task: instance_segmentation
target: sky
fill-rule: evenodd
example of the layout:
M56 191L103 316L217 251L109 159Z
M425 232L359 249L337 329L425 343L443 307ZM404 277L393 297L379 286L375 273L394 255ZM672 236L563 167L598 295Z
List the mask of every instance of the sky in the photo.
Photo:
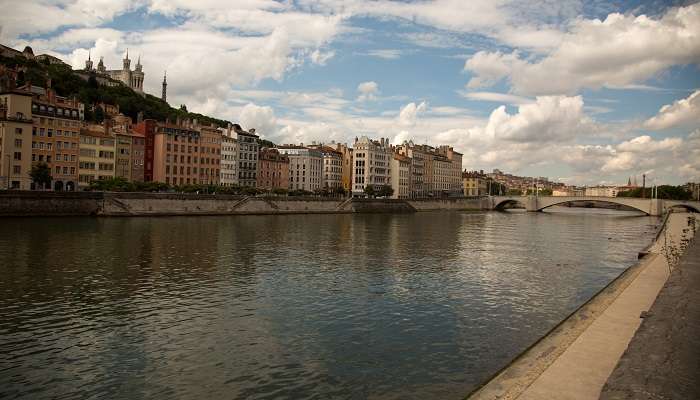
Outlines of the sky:
M647 182L677 184L700 179L700 3L684 1L472 0L396 1L343 0L0 0L0 43L22 50L28 44L36 54L47 53L60 57L75 68L83 68L89 52L94 62L103 56L108 69L120 69L127 48L133 65L139 56L145 73L144 91L160 97L163 74L167 71L168 101L174 108L184 103L189 110L240 123L276 143L344 142L352 145L356 137L387 138L396 145L406 140L434 145L449 144L463 154L464 169L500 170L526 176L543 176L569 184L625 184L630 176L647 175Z

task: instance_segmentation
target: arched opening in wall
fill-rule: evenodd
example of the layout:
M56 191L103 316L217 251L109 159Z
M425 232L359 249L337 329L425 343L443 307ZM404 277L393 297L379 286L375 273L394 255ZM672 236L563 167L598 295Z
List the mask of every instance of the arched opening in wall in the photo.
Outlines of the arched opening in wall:
M526 211L526 206L522 202L515 200L509 199L502 202L496 205L494 209L498 211Z
M71 181L70 181L66 183L65 187L65 191L75 191L75 183Z
M546 206L540 209L539 211L547 212L582 213L611 214L648 215L647 209L645 210L616 202L603 200L574 200L572 201L564 201Z
M55 181L54 184L54 191L63 191L64 189L64 185L62 181Z

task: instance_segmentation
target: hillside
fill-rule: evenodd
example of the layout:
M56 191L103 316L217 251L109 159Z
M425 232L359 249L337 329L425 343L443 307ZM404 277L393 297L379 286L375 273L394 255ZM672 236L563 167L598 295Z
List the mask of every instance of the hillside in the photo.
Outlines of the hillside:
M87 81L76 75L70 67L64 65L43 63L21 57L8 58L0 56L0 64L10 67L22 67L27 70L19 73L17 84L19 86L31 81L32 85L46 87L47 79L51 78L51 85L58 95L66 97L77 97L79 101L87 105L91 105L101 103L118 105L121 113L129 116L135 121L139 112L143 112L143 117L162 121L166 119L175 120L178 116L182 119L196 119L201 123L207 124L212 123L220 127L227 127L229 121L219 119L171 107L159 98L148 94L142 96L122 85L111 87L99 85L95 79L91 78ZM85 119L94 119L93 115L88 111Z

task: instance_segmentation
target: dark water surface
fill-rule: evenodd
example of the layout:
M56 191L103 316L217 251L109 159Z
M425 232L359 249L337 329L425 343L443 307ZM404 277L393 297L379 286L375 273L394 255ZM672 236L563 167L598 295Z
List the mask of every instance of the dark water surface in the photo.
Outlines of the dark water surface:
M610 211L603 213L421 213L410 215L317 215L96 219L92 218L0 219L0 398L53 399L115 398L122 399L261 399L284 398L393 399L460 398L501 367L635 261L637 252L650 242L657 219Z

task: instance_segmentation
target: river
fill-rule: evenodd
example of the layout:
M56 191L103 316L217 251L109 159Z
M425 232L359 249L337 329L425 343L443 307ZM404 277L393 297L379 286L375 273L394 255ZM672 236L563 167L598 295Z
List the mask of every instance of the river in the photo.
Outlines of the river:
M387 214L129 218L0 218L0 398L45 399L101 398L120 399L270 399L274 398L359 399L459 399L499 369L636 261L637 252L651 241L658 219L625 212L562 209L552 213L442 212Z

